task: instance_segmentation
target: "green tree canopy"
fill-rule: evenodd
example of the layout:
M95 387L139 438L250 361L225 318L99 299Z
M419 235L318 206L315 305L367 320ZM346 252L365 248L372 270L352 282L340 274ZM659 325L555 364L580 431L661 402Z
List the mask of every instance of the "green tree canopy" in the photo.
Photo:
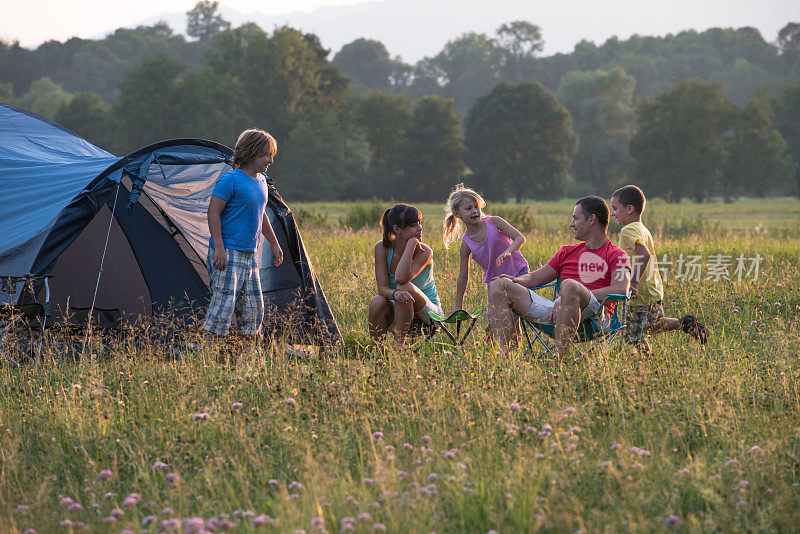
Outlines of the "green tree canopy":
M636 161L636 180L653 196L665 196L678 203L684 196L691 196L698 202L702 202L717 179L724 163L723 137L729 126L729 120L734 106L723 93L718 83L708 83L697 80L687 80L680 83L671 91L641 102L637 111L637 131L630 142L630 153Z
M0 102L6 102L10 103L13 99L13 85L9 82L0 82Z
M800 23L794 22L790 22L779 31L777 39L777 43L780 49L784 54L793 52L796 53L800 53Z
M423 64L428 70L426 78L435 80L442 85L441 96L455 99L455 109L460 113L465 112L476 98L488 92L500 79L503 56L495 41L484 34L467 33L453 41L448 42L442 51L428 62Z
M731 118L731 128L728 133L724 147L726 160L720 178L720 187L726 202L739 195L761 197L774 192L776 186L785 183L792 169L792 162L784 153L787 146L781 135L773 126L773 111L766 98L752 97L745 107L733 110Z
M393 71L393 63L388 52L383 44L378 41L361 38L343 46L333 59L332 63L356 83L367 89L389 89L391 82L390 77Z
M411 200L438 201L446 196L453 185L461 179L465 170L464 161L464 147L460 129L460 118L455 112L452 100L434 96L427 96L419 100L415 105L413 118L406 135L405 149L402 154L400 164L405 186L400 189L396 182L387 196L401 193Z
M207 41L221 33L230 29L230 23L222 18L217 12L219 6L219 2L215 0L200 0L191 10L186 13L187 17L187 35L202 41Z
M70 94L64 91L62 87L54 82L48 77L44 77L32 83L27 93L18 100L20 106L50 119L54 119L56 114L61 107L69 102L71 98Z
M345 193L347 199L366 198L364 177L366 162L364 155L353 146L348 137L338 116L332 112L314 118L314 122L302 122L293 130L290 138L280 146L273 174L283 195L289 199L300 201L341 199Z
M609 71L571 72L563 78L558 90L559 99L571 113L574 130L579 138L579 148L573 159L573 169L576 180L591 183L598 194L607 194L627 180L627 175L632 165L628 152L628 146L635 124L634 110L632 104L635 79L617 67Z
M239 79L217 73L205 66L182 77L175 86L178 112L183 119L180 125L181 137L196 137L214 140L228 146L232 146L240 133L252 124L239 105L246 100L246 94Z
M181 136L182 126L185 122L185 118L181 112L183 105L179 90L179 75L185 70L186 65L168 56L161 55L146 57L139 68L129 72L120 84L120 97L114 109L115 149L120 153L127 153L160 140Z
M279 141L288 139L294 126L302 122L313 123L315 114L340 108L348 87L348 80L326 60L329 51L322 48L317 37L311 34L305 34L288 27L277 28L270 37L253 23L222 34L213 41L206 60L207 66L218 74L238 79L247 98L238 103L251 124L260 125L270 131Z
M800 85L792 85L785 88L780 97L775 103L775 125L787 144L787 155L793 165L795 180L795 192L800 198Z
M727 97L739 106L745 106L751 96L755 94L760 89L768 85L769 73L762 67L743 58L736 58L733 63L729 64L713 73L711 78L715 80L719 80L723 82L723 88Z
M369 173L377 191L389 189L389 182L400 172L402 159L407 151L409 134L413 134L412 124L414 117L414 106L408 95L394 95L379 91L371 91L358 103L355 119L363 130L371 153Z
M73 95L69 102L61 107L55 116L55 121L69 129L99 147L111 151L113 147L113 141L111 119L111 106L95 93L87 92L80 92Z
M559 197L563 192L563 179L570 166L570 159L577 149L577 137L573 131L569 112L558 100L553 93L537 82L525 82L514 85L504 81L495 87L490 93L478 99L466 120L466 132L467 162L474 174L474 180L490 199L503 200L510 191L519 203L524 198L550 199Z
M504 57L504 63L502 71L503 78L513 82L523 81L525 70L528 70L537 53L543 49L544 43L541 33L541 27L526 21L514 21L501 25L496 31L496 42Z

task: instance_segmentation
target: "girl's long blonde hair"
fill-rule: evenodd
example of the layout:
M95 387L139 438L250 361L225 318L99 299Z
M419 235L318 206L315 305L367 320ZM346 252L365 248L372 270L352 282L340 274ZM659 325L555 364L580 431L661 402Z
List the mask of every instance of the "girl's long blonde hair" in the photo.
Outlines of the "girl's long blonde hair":
M459 220L457 214L458 209L461 202L466 199L472 199L481 210L486 206L486 202L479 193L472 189L465 187L463 183L459 183L454 186L445 204L445 212L443 240L446 248L455 240L455 231L458 225Z

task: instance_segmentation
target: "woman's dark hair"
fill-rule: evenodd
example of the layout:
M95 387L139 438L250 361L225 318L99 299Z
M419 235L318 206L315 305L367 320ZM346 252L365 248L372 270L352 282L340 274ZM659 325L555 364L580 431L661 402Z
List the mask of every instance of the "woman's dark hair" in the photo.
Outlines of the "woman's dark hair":
M402 229L421 221L421 212L415 207L405 204L397 204L391 208L387 209L382 216L381 223L383 234L382 240L384 247L389 248L396 237L393 230L395 225Z
M580 205L587 219L591 215L595 215L600 226L605 231L607 231L610 211L604 199L600 197L592 195L592 196L583 197L576 202L576 205Z

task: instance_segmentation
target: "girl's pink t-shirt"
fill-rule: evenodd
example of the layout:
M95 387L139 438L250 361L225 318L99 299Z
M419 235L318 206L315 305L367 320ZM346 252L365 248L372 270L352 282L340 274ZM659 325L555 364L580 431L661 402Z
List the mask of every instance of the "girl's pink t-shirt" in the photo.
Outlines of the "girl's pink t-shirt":
M474 241L465 232L461 238L468 246L474 259L482 268L484 273L483 279L487 286L493 278L501 274L507 274L513 276L517 276L524 272L528 272L529 267L527 262L518 249L500 264L496 266L496 260L508 247L512 241L509 237L500 232L494 225L488 215L482 218L488 232L485 239L481 244Z

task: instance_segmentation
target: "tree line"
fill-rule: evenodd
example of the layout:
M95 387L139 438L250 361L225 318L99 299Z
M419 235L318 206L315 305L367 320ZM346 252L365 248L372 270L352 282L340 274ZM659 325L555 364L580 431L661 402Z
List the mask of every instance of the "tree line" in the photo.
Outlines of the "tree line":
M653 196L701 201L715 194L731 198L800 192L800 23L786 24L772 45L751 28L709 30L659 38L635 36L625 42L612 38L599 47L582 41L571 54L538 57L544 43L538 26L522 20L502 25L493 36L469 33L447 44L441 52L412 66L390 56L380 42L359 39L343 47L332 59L317 37L286 26L268 33L252 23L234 29L216 13L217 2L202 0L187 15L190 40L174 34L167 24L119 30L101 41L47 42L33 51L0 41L0 101L15 103L60 123L119 156L164 138L203 137L231 146L238 132L253 125L268 129L279 140L279 152L272 172L285 196L295 200L391 198L438 201L458 181L465 180L495 200L606 194L620 184L635 180Z

